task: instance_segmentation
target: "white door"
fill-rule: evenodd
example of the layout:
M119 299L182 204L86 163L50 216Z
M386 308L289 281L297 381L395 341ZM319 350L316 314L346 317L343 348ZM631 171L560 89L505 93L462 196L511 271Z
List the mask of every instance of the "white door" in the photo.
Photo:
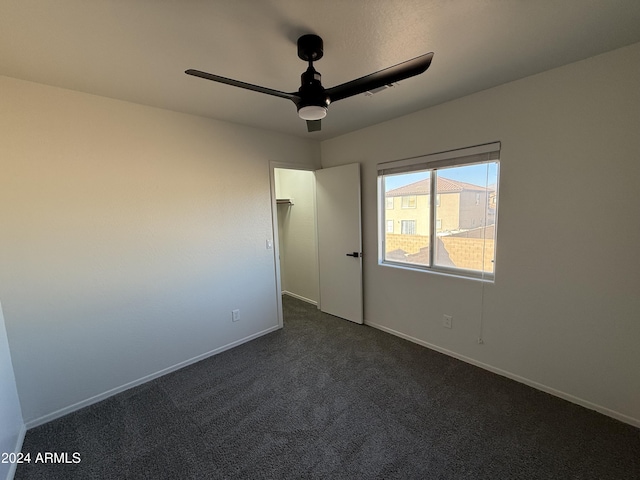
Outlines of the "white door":
M358 323L363 323L362 286L361 200L360 183L360 167L358 163L323 169L315 171L316 179L316 189L320 299L320 309L325 312Z

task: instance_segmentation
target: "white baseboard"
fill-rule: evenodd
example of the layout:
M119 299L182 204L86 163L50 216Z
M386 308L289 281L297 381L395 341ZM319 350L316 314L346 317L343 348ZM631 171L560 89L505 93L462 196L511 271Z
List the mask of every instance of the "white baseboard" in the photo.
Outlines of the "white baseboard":
M300 300L304 301L313 305L317 306L317 301L312 300L294 293L287 291L283 291L282 293L283 295L287 295Z
M21 452L23 444L27 429L26 425L23 424L18 436L14 450L14 453L17 454ZM16 463L12 463L7 474L6 480L13 480L18 464Z
M246 337L179 363L115 388L109 390L46 415L26 422L26 429L30 429L49 422L80 409L98 402L117 394L145 383L217 354L245 343L282 328L279 326L274 326Z
M640 428L640 420L602 406L593 403L575 396L526 378L465 356L411 336L384 326L371 322L365 320L364 324L383 331L436 351L497 374L503 376L576 404L603 414L625 423Z

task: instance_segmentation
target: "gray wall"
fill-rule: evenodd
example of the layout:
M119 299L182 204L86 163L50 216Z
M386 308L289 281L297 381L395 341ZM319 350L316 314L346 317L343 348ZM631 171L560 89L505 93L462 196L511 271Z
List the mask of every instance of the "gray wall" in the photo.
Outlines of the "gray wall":
M270 161L280 161L313 167L319 164L319 144L311 141L13 79L0 76L0 130L2 134L0 193L2 235L0 239L0 292L22 411L28 426L45 421L161 373L278 327L274 251L266 248L266 239L273 240L270 200ZM231 309L240 309L241 321L231 323Z
M15 452L20 447L25 431L15 380L13 367L5 328L5 324L1 304L0 307L0 453L8 453ZM8 478L9 472L14 472L17 464L0 463L0 479Z
M640 426L640 349L637 342L640 337L640 222L640 43L609 53L494 88L321 143L323 167L362 161L363 184L364 294L366 322ZM494 141L502 141L496 280L484 288L476 281L378 266L377 257L376 163L475 145ZM442 314L453 314L453 330L441 327ZM479 335L485 340L483 346L476 343Z

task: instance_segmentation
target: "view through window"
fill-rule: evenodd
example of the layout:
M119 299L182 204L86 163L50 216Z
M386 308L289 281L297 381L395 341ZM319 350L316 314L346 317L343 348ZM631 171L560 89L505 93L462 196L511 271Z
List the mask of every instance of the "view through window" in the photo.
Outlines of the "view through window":
M464 163L465 158L454 160L453 165L434 168L423 168L430 163L417 163L419 168L406 167L387 169L388 173L383 170L380 176L381 212L381 263L385 263L491 279L495 269L497 204L498 198L499 161L494 153L487 162L487 155L480 156L480 161ZM479 156L470 156L466 161L474 160Z

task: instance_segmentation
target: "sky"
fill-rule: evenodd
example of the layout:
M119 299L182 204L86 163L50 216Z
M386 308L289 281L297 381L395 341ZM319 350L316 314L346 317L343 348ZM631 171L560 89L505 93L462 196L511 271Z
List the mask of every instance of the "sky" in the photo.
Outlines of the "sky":
M493 162L481 164L469 165L438 169L438 175L449 179L456 180L480 186L487 186L497 184L498 163ZM429 172L421 172L409 173L385 176L385 192L429 177Z

